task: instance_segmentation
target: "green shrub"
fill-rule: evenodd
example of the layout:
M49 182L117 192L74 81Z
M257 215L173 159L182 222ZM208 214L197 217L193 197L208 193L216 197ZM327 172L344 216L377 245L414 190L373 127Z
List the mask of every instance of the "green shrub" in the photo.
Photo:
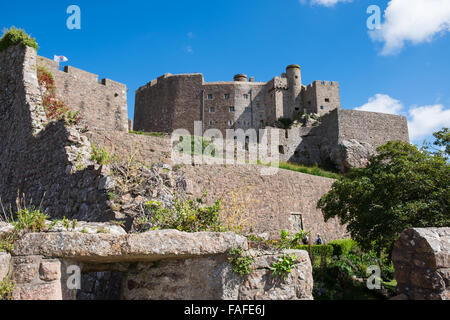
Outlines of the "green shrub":
M7 277L5 277L0 283L0 300L11 300L12 298L12 294L15 288L15 282L11 280Z
M230 251L230 256L228 260L232 265L233 269L233 272L238 274L241 276L249 275L251 272L251 265L253 264L254 260L252 256L248 255L244 255L242 248L235 248Z
M292 270L292 269L296 264L297 257L294 255L288 255L284 254L283 256L279 258L276 262L273 263L270 269L273 271L273 276L280 276L284 278L282 279L286 279L288 275Z
M40 211L33 208L27 208L18 210L15 216L15 219L13 219L12 224L16 230L22 230L28 232L41 232L47 230L46 221L49 217Z
M174 199L173 206L168 208L164 207L161 203L154 201L146 203L146 208L150 217L144 217L149 224L154 229L176 229L183 232L196 232L207 231L216 232L225 231L219 218L219 214L222 208L221 201L217 201L211 206L204 205L205 200L203 196L202 198L195 200L191 200L191 199L183 201L177 198Z
M14 248L15 235L14 234L10 234L8 235L4 235L1 237L0 238L0 252L12 252Z
M311 234L308 232L302 231L295 234L294 236L290 237L290 233L285 230L281 230L280 233L280 239L278 242L277 247L281 249L295 249L302 245L302 240L306 237L304 236L308 236Z
M95 162L100 165L105 165L109 164L115 160L116 158L115 156L110 154L103 148L99 148L97 147L93 144L91 144L91 156L90 160Z
M10 29L5 32L0 40L0 52L5 50L9 47L20 43L24 46L28 46L33 48L37 51L38 50L38 46L35 39L30 37L23 29L18 29L14 27L11 27Z
M346 256L350 253L351 249L357 245L356 241L355 241L351 239L342 239L338 240L330 241L331 242L327 243L333 247L333 256L339 256L337 257Z

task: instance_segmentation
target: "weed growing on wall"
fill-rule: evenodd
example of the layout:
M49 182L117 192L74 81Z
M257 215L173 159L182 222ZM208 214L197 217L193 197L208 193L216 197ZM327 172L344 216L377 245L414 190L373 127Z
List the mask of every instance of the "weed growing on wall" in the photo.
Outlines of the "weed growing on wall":
M296 264L297 257L294 255L288 255L284 254L283 256L279 258L276 262L273 263L270 269L273 271L273 276L279 276L283 278L284 279L286 279L289 274L290 272L291 274L292 269Z
M53 76L46 68L42 67L38 67L37 70L38 82L41 89L42 101L47 118L51 121L55 121L64 120L67 125L79 124L81 121L81 117L78 111L74 111L69 108L64 102L56 98L56 90L55 81Z
M12 294L15 288L15 282L11 280L7 277L6 277L1 281L0 282L0 300L11 300L12 298Z
M91 144L91 156L90 160L95 162L100 165L106 165L111 164L114 160L118 159L113 155L112 155L106 151L106 149L98 147L97 147L93 144Z
M248 255L244 255L244 253L242 248L235 248L230 251L228 260L231 264L233 269L233 272L238 274L241 276L249 275L251 272L251 265L253 264L254 260L252 256Z

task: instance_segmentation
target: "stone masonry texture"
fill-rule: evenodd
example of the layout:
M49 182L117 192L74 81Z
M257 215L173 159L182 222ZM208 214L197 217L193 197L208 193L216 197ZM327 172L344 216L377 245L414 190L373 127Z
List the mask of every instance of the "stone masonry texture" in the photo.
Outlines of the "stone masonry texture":
M54 75L57 96L69 106L72 110L79 111L82 118L83 123L94 129L99 129L124 131L128 131L127 96L127 90L126 86L120 83L107 79L98 80L98 76L94 74L69 66L65 67L64 71L59 71L59 63L43 57L37 56L37 66L44 67Z
M276 147L280 152L279 156L282 161L333 168L344 172L355 166L364 166L379 146L394 140L409 142L407 121L405 117L369 112L341 109L339 82L315 81L307 86L302 86L300 66L288 66L286 73L267 82L247 82L246 75L238 75L233 82L205 82L202 74L184 74L178 75L166 74L137 89L136 94L134 129L149 132L181 133L215 138L233 139L227 131L241 129L246 136L252 136L252 131L256 130L255 140L262 140L260 129L279 130L281 138ZM289 129L275 129L280 118L295 120L301 114L312 114L319 118L314 126L294 126ZM195 124L199 127L196 131Z
M395 270L395 275L398 285L397 290L398 294L412 300L450 300L450 228L417 228L405 230L395 244L393 252L393 259Z
M279 252L248 250L247 238L231 233L185 233L173 230L147 232L142 234L104 234L60 231L62 232L28 233L18 240L11 255L0 255L0 266L7 267L15 283L13 294L13 300L166 300L306 300L312 299L312 272L311 263L307 252L298 250ZM239 276L232 271L232 266L228 260L230 249L241 248L245 254L253 255L254 261L251 267L251 275ZM269 266L285 254L295 255L296 261L292 271L286 279L273 276ZM75 267L80 271L81 288L69 288L71 271Z

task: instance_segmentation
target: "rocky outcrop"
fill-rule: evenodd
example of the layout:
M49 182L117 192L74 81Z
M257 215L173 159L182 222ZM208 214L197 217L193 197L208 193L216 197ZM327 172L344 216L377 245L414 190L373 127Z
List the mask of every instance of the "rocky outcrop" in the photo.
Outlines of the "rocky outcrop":
M369 160L372 156L376 154L376 149L369 143L364 142L360 142L354 139L349 140L345 140L341 141L337 147L331 151L330 156L331 160L335 163L340 172L346 172L352 168L357 167L364 167L368 164Z
M450 228L417 228L405 230L395 244L393 252L393 259L395 270L395 275L398 285L397 290L399 295L414 300L450 300Z

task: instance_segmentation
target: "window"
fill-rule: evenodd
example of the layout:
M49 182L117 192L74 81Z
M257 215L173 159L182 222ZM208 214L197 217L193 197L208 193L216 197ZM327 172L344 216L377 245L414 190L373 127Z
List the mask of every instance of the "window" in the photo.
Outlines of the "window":
M207 97L208 100L213 100L213 94L208 94Z
M319 109L324 110L324 107L322 106L319 107L321 108Z
M285 154L284 147L285 146L280 145L279 148L279 153L281 154Z
M214 107L210 107L210 111L208 112L212 113L215 113L215 108Z
M232 106L230 107L229 108L230 113L231 112L235 112L235 108L236 107Z
M224 94L224 98L227 100L230 99L230 94Z
M311 101L308 101L308 105L312 106L311 105Z
M330 102L330 99L329 98L325 98L325 102Z
M247 99L245 100L249 99L249 95L248 94L245 94L243 95L244 99Z
M229 120L227 124L230 126L234 125L233 124L233 121L231 120Z
M212 126L214 122L212 121L214 120L210 120L209 123L210 126Z

